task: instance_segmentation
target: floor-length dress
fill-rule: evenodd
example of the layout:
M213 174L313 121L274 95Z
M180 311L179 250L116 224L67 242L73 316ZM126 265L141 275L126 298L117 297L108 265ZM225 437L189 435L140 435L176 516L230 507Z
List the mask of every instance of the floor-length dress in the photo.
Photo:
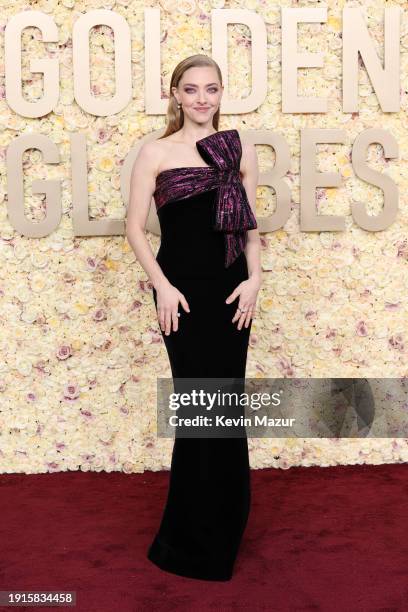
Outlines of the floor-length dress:
M240 283L249 277L244 248L247 236L246 229L257 226L238 172L242 151L238 130L222 130L197 141L196 146L207 166L174 168L160 172L156 179L155 202L161 229L161 244L156 258L167 279L183 293L190 307L189 313L179 304L178 330L167 335L162 332L170 363L173 378L196 377L245 377L247 354L251 324L238 330L237 321L232 323L240 298L227 305L224 301ZM148 558L162 569L183 576L208 580L230 580L233 568L250 510L250 473L246 435L236 438L179 438L175 435L167 501L158 531L148 551ZM153 288L154 303L157 310L157 291Z

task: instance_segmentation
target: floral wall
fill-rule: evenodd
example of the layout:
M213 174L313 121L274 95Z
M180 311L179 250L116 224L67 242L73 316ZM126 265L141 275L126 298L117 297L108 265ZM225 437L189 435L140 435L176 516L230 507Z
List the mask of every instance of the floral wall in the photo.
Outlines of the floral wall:
M407 119L408 29L406 12L401 21L401 111L383 113L365 70L359 70L360 113L343 113L341 103L341 10L345 3L329 1L327 24L302 24L299 30L299 46L311 52L324 51L324 68L299 70L298 86L301 93L331 99L327 114L282 114L281 105L280 6L315 6L315 2L275 3L264 1L211 2L188 0L149 2L121 0L114 1L35 0L2 4L1 32L13 14L33 8L53 16L59 30L59 43L43 44L37 28L27 28L22 35L24 92L27 101L41 97L42 74L28 72L29 57L59 56L61 94L55 110L39 120L18 116L6 105L4 79L0 88L0 472L40 472L70 470L122 470L129 473L170 468L172 440L156 438L156 377L171 376L168 359L158 324L149 281L124 236L75 237L72 222L69 136L73 132L83 132L87 139L89 210L90 218L124 218L127 212L119 189L121 165L130 149L141 137L164 127L165 116L144 113L144 8L161 7L161 49L163 96L167 95L171 71L181 58L199 52L211 55L211 8L235 7L256 10L266 23L268 38L268 97L256 111L243 115L223 115L220 129L266 129L284 134L291 151L291 168L286 178L291 190L291 216L282 229L262 235L263 284L251 333L247 377L402 377L408 375L408 156ZM387 162L380 146L371 146L368 161L373 168L386 172L398 184L400 195L398 219L384 232L365 232L354 223L350 213L350 200L368 201L372 215L382 209L383 192L353 175L350 159L350 144L326 145L319 148L319 170L341 172L342 188L317 189L318 211L346 216L346 232L301 232L299 226L300 129L304 127L345 128L351 143L365 128L382 125L398 140L400 157ZM99 118L83 111L73 99L71 27L80 14L95 8L110 8L123 16L131 27L133 99L120 114ZM249 439L252 468L366 463L371 464L408 461L407 438L385 439ZM5 155L14 137L31 132L46 134L59 148L62 162L53 166L44 164L39 150L26 151L24 161L25 215L34 221L44 214L44 198L31 192L30 183L35 178L59 178L62 185L63 217L57 230L42 239L27 238L15 231L8 219ZM93 95L111 96L114 82L113 65L114 47L111 28L100 26L90 34ZM250 39L246 26L230 25L229 31L229 90L232 97L246 96L250 88ZM381 55L383 51L383 1L364 2L369 28ZM273 213L276 195L270 188L259 186L257 205L258 218ZM272 167L275 157L268 146L257 146L260 171ZM148 238L155 254L161 239L150 232Z

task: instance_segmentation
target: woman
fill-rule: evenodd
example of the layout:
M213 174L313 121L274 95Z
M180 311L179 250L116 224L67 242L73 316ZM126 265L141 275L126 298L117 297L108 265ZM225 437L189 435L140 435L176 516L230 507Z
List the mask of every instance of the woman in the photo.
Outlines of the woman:
M126 234L135 254L151 280L154 303L171 367L173 379L230 377L244 380L250 330L261 282L260 243L255 214L256 189L258 178L257 158L254 145L242 145L237 129L218 131L220 105L223 89L221 73L217 63L205 55L196 55L179 62L171 78L167 128L160 139L143 144L133 166ZM211 438L180 438L176 433L173 449L168 496L160 527L148 551L148 558L160 568L185 577L225 581L232 577L234 563L247 521L250 507L250 477L247 437ZM143 230L153 195L161 228L161 247L155 259Z

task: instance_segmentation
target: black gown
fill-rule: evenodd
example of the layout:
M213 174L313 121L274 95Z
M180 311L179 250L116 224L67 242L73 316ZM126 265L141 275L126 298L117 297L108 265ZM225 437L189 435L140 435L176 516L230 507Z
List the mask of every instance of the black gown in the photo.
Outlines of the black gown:
M207 146L199 149L211 167L175 168L159 174L155 197L161 232L161 244L156 258L167 279L183 293L190 307L189 313L179 304L178 330L167 335L161 331L170 362L173 378L202 377L245 377L247 354L251 324L238 330L238 321L231 323L240 299L226 305L225 300L240 282L248 278L247 260L243 249L229 266L225 268L225 245L223 232L213 230L214 210L219 192L217 187L225 178L213 164L215 158L207 155L223 136L228 136L228 140L222 139L223 147L235 147L234 166L239 163L241 152L239 136L235 129L216 133L197 142ZM148 550L148 558L163 570L186 577L224 581L232 578L233 568L250 510L250 469L246 433L242 437L206 438L175 438L173 449L167 501L158 531ZM157 310L157 293L153 287L154 304Z

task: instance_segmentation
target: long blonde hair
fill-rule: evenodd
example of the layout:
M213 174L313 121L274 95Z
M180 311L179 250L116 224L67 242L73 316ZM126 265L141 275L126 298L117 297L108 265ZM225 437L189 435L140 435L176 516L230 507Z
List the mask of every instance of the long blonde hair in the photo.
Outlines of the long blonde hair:
M184 125L184 113L181 107L179 110L177 100L172 91L172 87L177 87L184 72L191 67L210 66L216 69L221 86L222 84L222 76L221 71L218 65L211 57L201 54L197 54L186 58L177 64L171 76L169 102L167 112L167 124L165 132L157 139L166 137L173 133L178 131ZM218 132L220 112L219 107L213 117L213 126Z

